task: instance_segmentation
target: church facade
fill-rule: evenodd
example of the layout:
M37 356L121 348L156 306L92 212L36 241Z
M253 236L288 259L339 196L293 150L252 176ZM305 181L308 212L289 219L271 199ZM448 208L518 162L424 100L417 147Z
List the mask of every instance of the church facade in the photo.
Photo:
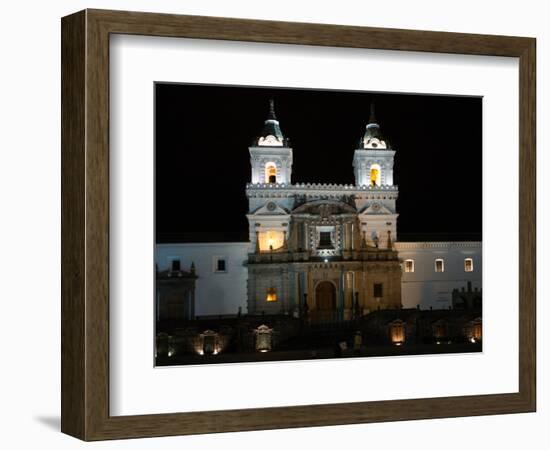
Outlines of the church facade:
M292 183L293 150L282 131L271 101L269 114L261 132L249 149L251 169L250 182L245 186L248 205L249 242L205 244L157 244L155 257L158 269L170 271L172 267L193 267L193 273L197 275L194 310L196 315L234 314L240 312L251 314L284 314L300 317L306 315L312 320L348 320L381 309L421 308L445 309L452 306L453 298L466 284L481 295L481 242L399 242L397 232L398 213L396 207L399 191L393 180L394 157L396 152L385 140L372 108L370 118L353 156L355 183L351 185Z

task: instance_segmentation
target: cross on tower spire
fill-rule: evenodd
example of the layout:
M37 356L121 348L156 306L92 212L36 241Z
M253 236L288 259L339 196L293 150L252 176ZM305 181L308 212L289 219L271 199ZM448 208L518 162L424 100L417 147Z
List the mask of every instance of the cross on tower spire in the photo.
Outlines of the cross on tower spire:
M377 123L375 115L375 103L373 99L370 104L370 111L369 122L370 124Z
M264 126L259 136L257 137L256 144L260 146L277 146L281 147L287 145L287 141L282 132L275 113L275 105L272 97L269 101L269 110L267 118L264 123Z
M275 112L275 105L274 100L272 97L269 101L269 112L267 120L277 120Z

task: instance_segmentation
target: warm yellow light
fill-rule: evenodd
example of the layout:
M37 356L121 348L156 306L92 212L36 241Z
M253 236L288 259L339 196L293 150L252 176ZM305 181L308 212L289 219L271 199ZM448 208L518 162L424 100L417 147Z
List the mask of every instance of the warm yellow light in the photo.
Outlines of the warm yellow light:
M480 319L477 319L473 321L472 331L471 336L476 342L481 340L482 338L482 323Z
M277 297L276 288L274 287L268 288L266 300L268 302L273 302L277 301Z
M276 250L283 247L284 243L284 231L268 230L270 231L265 231L259 232L259 243L260 251L265 251Z
M390 325L390 338L391 342L395 345L402 345L405 341L405 327L403 321L398 320Z
M370 179L371 185L376 186L380 186L381 184L381 170L379 164L375 164L371 166L370 171Z
M277 171L276 166L271 163L272 164L267 165L266 168L266 177L265 182L268 183L276 183L277 177Z

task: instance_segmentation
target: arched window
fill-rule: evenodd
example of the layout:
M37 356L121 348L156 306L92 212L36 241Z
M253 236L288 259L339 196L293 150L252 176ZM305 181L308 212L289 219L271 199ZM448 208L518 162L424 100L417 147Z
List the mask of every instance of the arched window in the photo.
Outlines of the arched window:
M444 272L444 260L442 259L436 259L435 262L435 272L440 273Z
M471 258L466 258L464 261L464 271L467 272L472 272L474 271L473 264L473 259Z
M414 260L412 259L408 259L404 261L404 268L406 273L413 273L414 271Z
M275 164L273 163L267 163L266 166L265 170L266 174L266 183L273 183L271 184L277 183L277 169Z
M380 165L376 164L372 164L370 168L370 184L373 186L380 186L381 184L381 170Z

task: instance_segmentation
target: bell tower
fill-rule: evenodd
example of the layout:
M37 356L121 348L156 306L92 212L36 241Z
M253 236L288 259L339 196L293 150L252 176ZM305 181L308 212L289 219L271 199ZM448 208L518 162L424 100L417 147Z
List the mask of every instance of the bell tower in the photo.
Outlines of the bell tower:
M260 133L254 140L253 145L249 147L251 168L251 181L247 186L246 191L249 207L247 217L249 224L250 253L281 251L285 249L288 236L290 220L290 212L293 202L292 197L281 195L282 190L290 188L293 157L293 152L289 145L288 139L283 135L280 125L275 113L274 101L270 99L268 116Z
M398 189L393 182L393 171L395 151L391 147L383 135L375 115L374 101L370 104L370 116L363 135L354 154L353 163L356 187L362 192L356 196L356 202L359 213L362 237L368 245L387 248L396 240L397 221L396 202L398 194Z
M363 136L359 142L359 148L355 150L353 162L356 186L369 186L374 187L389 186L393 186L393 169L395 152L389 146L381 132L380 126L377 122L375 115L374 101L370 108L370 116Z
M288 140L284 137L275 113L274 101L270 99L270 106L269 113L262 130L260 134L249 149L251 166L252 170L251 177L251 184L260 184L287 185L291 184L292 162L292 148L290 148Z

